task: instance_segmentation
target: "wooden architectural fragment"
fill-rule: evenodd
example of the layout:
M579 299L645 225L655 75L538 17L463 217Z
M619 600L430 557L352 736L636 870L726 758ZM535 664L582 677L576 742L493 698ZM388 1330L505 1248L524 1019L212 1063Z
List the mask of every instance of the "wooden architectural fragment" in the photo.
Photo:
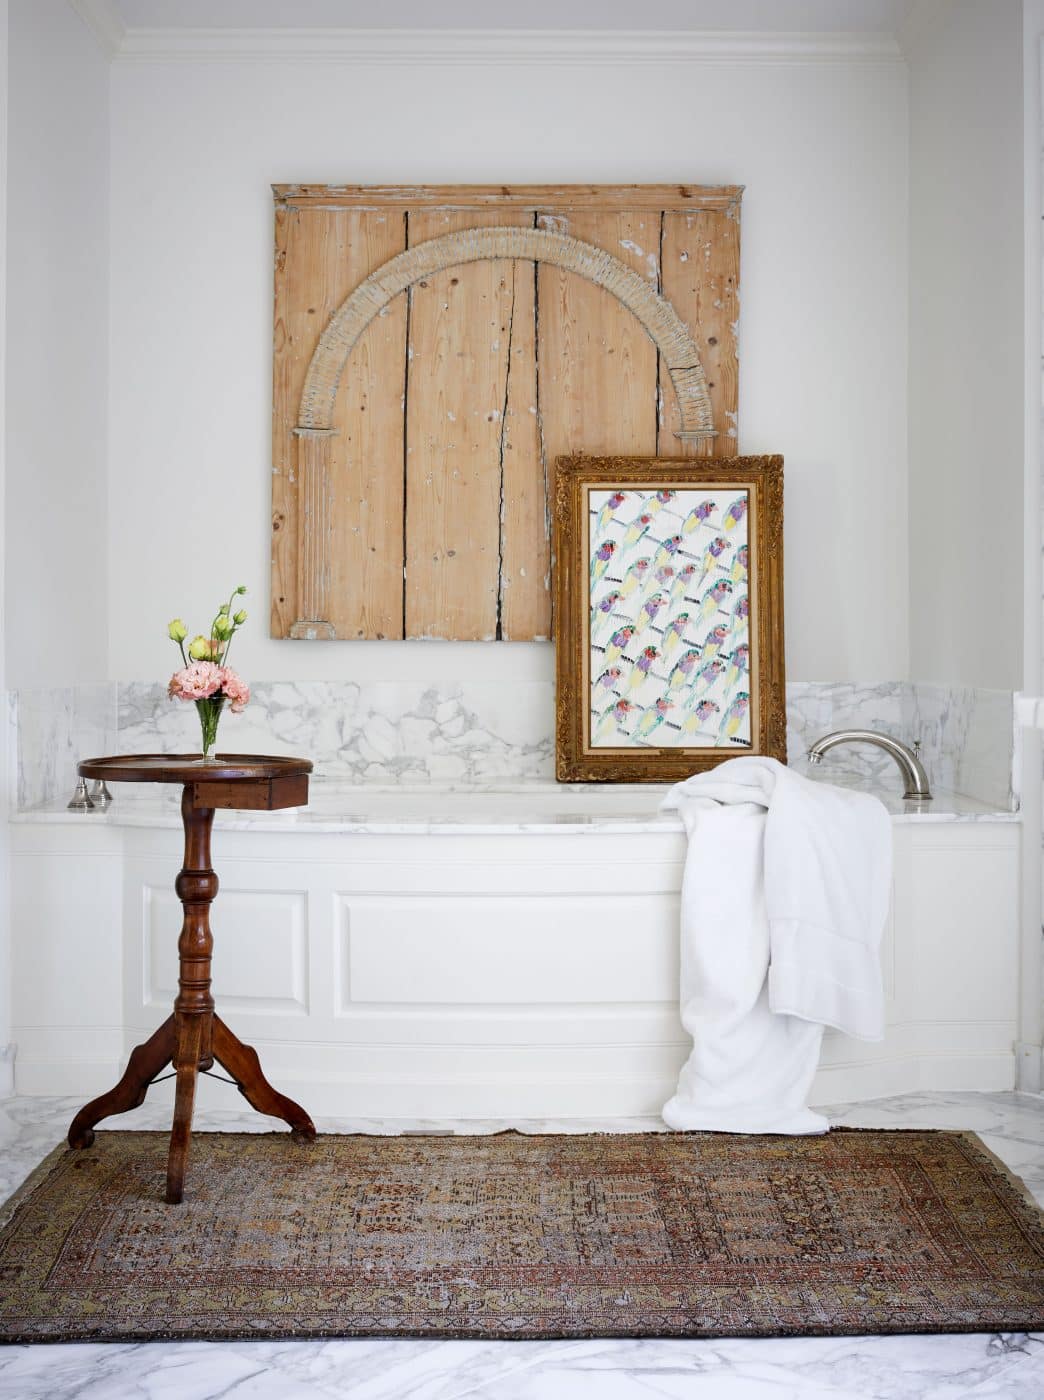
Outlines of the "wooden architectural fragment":
M273 636L543 639L551 633L548 471L558 453L623 451L677 456L735 451L739 189L678 186L390 188L285 186L276 188L277 230L273 512Z

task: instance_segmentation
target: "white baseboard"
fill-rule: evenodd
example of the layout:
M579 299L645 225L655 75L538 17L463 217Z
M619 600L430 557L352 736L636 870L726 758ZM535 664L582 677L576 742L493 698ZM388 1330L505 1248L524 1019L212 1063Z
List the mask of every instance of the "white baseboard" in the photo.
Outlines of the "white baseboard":
M15 1094L15 1066L17 1047L14 1041L0 1047L0 1099L9 1098Z

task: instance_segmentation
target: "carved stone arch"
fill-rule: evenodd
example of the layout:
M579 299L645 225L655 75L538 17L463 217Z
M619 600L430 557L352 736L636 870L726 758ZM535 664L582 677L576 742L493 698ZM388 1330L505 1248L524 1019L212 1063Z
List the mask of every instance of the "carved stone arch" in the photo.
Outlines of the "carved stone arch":
M330 430L338 386L352 350L371 320L398 295L421 279L475 260L512 259L548 263L579 275L615 296L639 321L660 352L675 387L682 426L677 436L687 439L715 436L713 414L706 380L691 333L670 304L653 289L648 281L605 250L567 235L543 229L520 227L478 227L453 233L416 245L384 263L351 293L331 319L313 355L302 390L298 427L307 430Z
M708 385L692 335L671 304L651 287L648 281L605 250L565 234L529 227L478 227L451 233L419 244L391 258L356 287L331 318L312 356L302 390L297 423L300 540L299 547L298 618L289 630L292 638L331 639L336 635L329 619L330 561L330 439L337 434L332 422L338 389L353 348L369 324L395 297L426 277L473 261L511 259L550 264L574 273L610 293L635 316L657 348L673 382L680 413L679 439L700 440L716 436Z

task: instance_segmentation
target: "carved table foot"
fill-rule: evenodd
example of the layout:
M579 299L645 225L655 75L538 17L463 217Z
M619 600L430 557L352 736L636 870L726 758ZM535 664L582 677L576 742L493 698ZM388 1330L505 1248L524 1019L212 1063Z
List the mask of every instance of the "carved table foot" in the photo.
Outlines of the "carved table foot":
M214 1057L231 1075L240 1091L254 1109L264 1114L279 1118L290 1125L293 1139L300 1141L315 1141L316 1131L313 1122L303 1108L274 1089L264 1076L255 1050L238 1039L216 1014L213 1019L212 1044Z
M148 1040L132 1051L124 1074L114 1088L85 1105L74 1117L68 1133L69 1146L75 1149L89 1148L94 1140L93 1127L104 1118L123 1113L140 1106L144 1101L149 1086L162 1069L173 1060L175 1050L175 1033L174 1018L172 1014L153 1034Z

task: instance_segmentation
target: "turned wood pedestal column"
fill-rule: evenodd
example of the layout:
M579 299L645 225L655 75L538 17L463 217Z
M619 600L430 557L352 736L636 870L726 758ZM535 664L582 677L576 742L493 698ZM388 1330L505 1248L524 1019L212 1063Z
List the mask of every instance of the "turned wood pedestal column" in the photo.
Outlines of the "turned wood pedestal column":
M254 1109L288 1122L295 1140L313 1141L317 1132L309 1116L299 1105L277 1092L264 1077L256 1051L239 1040L215 1013L210 974L213 945L209 914L220 884L211 864L211 834L215 808L270 810L307 804L310 760L228 755L205 761L197 756L139 755L93 759L79 764L79 775L111 781L182 783L181 808L185 840L184 863L174 885L184 911L179 943L179 988L171 1016L130 1055L126 1071L116 1086L80 1109L69 1128L68 1141L72 1148L88 1148L94 1140L93 1128L101 1119L133 1109L144 1101L149 1085L171 1063L176 1077L174 1116L167 1166L166 1202L175 1205L183 1200L197 1077L219 1062Z

